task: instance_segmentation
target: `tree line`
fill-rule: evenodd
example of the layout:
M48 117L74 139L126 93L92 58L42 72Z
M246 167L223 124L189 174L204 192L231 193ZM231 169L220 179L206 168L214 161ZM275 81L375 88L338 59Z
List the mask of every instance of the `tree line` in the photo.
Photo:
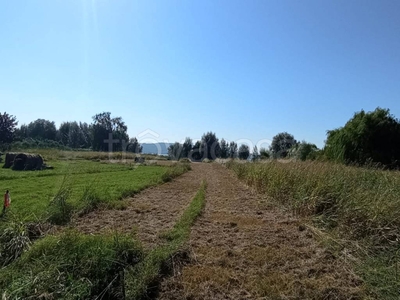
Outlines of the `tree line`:
M359 111L342 127L327 131L327 139L323 149L319 149L313 144L305 141L299 142L290 134L286 132L279 133L273 137L270 147L258 149L254 147L251 152L248 145L243 144L238 147L237 142L229 142L224 139L219 140L214 132L206 132L200 140L193 143L192 139L186 138L182 144L177 142L168 147L168 156L172 159L188 158L197 161L206 159L213 160L217 158L237 158L245 160L250 158L254 160L270 158L293 158L301 160L314 159L335 161L347 164L368 165L381 165L387 168L400 168L400 121L391 114L389 109L377 108L371 112ZM129 138L126 125L121 117L112 117L110 112L99 113L92 117L92 124L77 122L63 122L58 129L54 122L42 119L36 120L28 124L17 127L18 123L16 117L6 113L0 113L0 147L3 151L13 145L21 148L42 147L65 147L73 149L91 149L95 151L109 151L109 145L105 141L110 139L115 141L112 145L113 151L127 151L139 153L143 150L136 138Z
M112 117L110 112L104 112L97 114L92 117L93 122L89 124L85 122L63 122L57 129L55 122L43 119L38 119L29 123L17 127L18 123L16 117L6 113L0 113L0 144L3 151L13 146L17 148L30 148L34 147L53 148L90 149L97 151L109 151L109 145L106 140L115 140L112 142L112 150L117 151L128 151L138 153L142 152L142 147L136 138L129 138L126 125L121 117Z

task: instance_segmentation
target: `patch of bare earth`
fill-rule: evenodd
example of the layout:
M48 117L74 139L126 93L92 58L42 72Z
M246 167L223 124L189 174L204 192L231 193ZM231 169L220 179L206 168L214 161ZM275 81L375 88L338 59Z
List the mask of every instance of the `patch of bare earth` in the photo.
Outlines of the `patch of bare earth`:
M163 281L160 288L159 299L361 299L363 294L361 281L338 259L316 242L310 231L299 225L299 221L291 216L280 211L267 204L267 200L254 192L237 179L231 172L218 164L202 164L202 169L206 169L208 185L205 210L192 229L189 245L191 252L191 262L174 270L174 274Z
M154 187L145 190L131 198L127 199L128 207L123 210L108 209L104 210L95 210L73 221L72 226L81 232L89 234L96 234L113 231L125 233L135 233L145 247L152 247L160 242L159 235L161 232L172 228L192 199L200 186L202 178L205 176L204 170L200 164L192 164L192 170L182 175L170 182Z

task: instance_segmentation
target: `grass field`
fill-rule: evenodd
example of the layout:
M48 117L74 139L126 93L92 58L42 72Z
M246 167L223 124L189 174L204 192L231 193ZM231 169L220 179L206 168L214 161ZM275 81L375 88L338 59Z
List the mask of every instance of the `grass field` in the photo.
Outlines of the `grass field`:
M31 220L42 219L50 202L54 196L61 187L66 187L71 190L70 201L77 209L81 208L83 204L81 200L84 193L85 189L90 188L95 190L99 197L106 201L110 201L117 200L125 195L133 194L147 187L161 182L162 175L166 172L166 168L158 166L140 166L136 168L124 165L85 161L80 161L58 162L55 161L50 163L56 168L53 170L48 170L32 172L23 172L17 173L9 169L0 169L0 174L4 191L8 189L10 190L12 202L9 214L13 214L26 221Z
M359 273L365 281L372 295L380 299L398 299L398 292L400 285L397 269L398 259L398 249L400 249L400 235L398 229L400 225L400 173L396 171L390 171L353 167L337 164L317 162L288 162L270 161L266 163L244 163L230 162L226 165L249 185L255 187L257 191L265 194L292 210L295 214L309 219L312 224L323 230L325 241L336 250L338 255L348 254L355 259L355 266Z
M47 164L54 168L40 171L14 171L10 169L0 169L1 188L11 190L11 206L0 220L2 230L0 237L1 263L3 267L0 272L0 287L3 299L12 299L22 297L42 298L85 299L96 295L101 298L123 298L125 293L124 289L125 283L122 275L128 266L132 267L143 260L145 255L140 242L134 235L122 235L116 232L93 236L80 233L72 229L62 230L55 235L48 235L36 240L31 240L28 223L35 224L61 219L68 222L70 214L96 209L101 205L114 209L123 209L125 198L132 196L145 188L167 182L189 170L189 164L162 162L162 166L154 163L165 159L159 157L147 156L153 162L140 165L134 163L134 155L129 155L114 153L110 161L108 153L86 152L73 152L53 150L35 150L44 156Z

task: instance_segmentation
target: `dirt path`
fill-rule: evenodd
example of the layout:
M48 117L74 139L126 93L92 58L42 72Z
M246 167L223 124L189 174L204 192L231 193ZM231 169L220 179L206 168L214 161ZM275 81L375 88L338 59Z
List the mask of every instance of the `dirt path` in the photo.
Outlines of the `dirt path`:
M160 232L171 228L194 196L200 186L202 179L206 176L205 169L201 167L201 164L192 164L192 170L175 179L171 182L147 189L127 200L129 204L126 210L97 210L77 219L73 222L72 226L84 233L94 234L115 230L119 232L128 233L136 232L138 237L145 247L153 247L160 241L158 236Z
M298 220L275 209L261 196L256 194L238 180L231 172L219 164L199 164L191 175L196 179L196 187L200 178L206 174L208 185L205 212L197 221L192 230L190 243L192 261L175 272L173 276L165 279L161 284L159 299L361 299L361 281L345 268L334 256L319 245L308 230L300 226ZM165 197L171 194L171 190L165 192ZM193 176L197 171L200 176Z

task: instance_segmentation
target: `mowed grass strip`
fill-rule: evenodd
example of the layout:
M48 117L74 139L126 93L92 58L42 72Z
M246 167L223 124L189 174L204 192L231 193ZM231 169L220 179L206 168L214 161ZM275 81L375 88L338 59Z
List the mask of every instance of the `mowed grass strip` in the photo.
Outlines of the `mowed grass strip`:
M203 181L200 188L192 200L189 206L172 229L162 234L166 241L164 245L158 247L152 250L145 256L144 260L132 268L127 269L125 277L126 283L126 295L127 299L141 299L147 297L150 291L154 290L163 274L164 271L169 269L168 264L173 255L177 253L188 239L191 231L191 227L197 218L201 213L205 205L205 199L207 184Z
M170 167L154 166L142 166L94 162L83 160L57 161L51 162L56 169L52 170L19 172L8 169L0 169L0 177L5 178L1 183L1 189L10 189L12 202L7 215L26 221L36 221L45 218L50 202L60 189L65 189L69 190L68 201L76 210L85 209L85 198L88 191L94 194L98 202L109 203L131 196L144 189L170 180L175 177L180 175L190 169L189 165L178 164Z
M292 208L294 212L301 216L310 217L313 223L324 229L330 237L324 239L327 245L331 244L338 254L350 251L354 259L356 268L369 288L371 297L379 299L398 299L400 286L400 279L398 268L400 241L399 229L400 225L400 172L355 167L325 162L287 162L271 161L264 163L244 163L230 162L226 165L233 170L240 179L288 207Z

